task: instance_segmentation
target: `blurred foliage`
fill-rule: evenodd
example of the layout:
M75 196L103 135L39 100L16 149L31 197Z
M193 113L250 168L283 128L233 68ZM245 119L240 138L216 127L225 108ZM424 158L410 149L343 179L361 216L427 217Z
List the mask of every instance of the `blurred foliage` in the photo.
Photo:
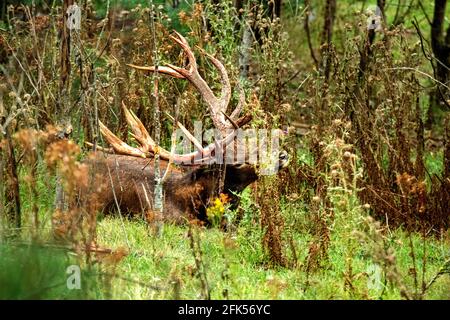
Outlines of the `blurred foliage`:
M98 298L98 284L96 278L88 275L87 271L81 273L81 288L69 290L67 286L67 280L70 275L66 272L69 266L76 264L76 261L67 249L53 245L47 246L35 244L33 245L16 243L12 244L0 244L0 300L9 299L79 299Z

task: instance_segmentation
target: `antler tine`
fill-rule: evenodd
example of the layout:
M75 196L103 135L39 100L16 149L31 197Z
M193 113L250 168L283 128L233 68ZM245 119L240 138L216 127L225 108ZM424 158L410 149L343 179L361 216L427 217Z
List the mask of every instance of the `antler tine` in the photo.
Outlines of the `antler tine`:
M227 71L223 64L217 59L213 56L208 53L204 50L200 48L199 48L203 54L207 56L218 70L220 74L222 87L221 96L220 103L221 101L221 110L225 113L231 98L231 87Z
M239 127L231 117L229 116L224 112L222 112L223 114L236 130L240 128Z
M146 158L150 156L150 154L146 153L139 149L130 146L124 142L114 134L100 121L99 122L100 131L105 138L112 147L114 151L118 154L128 155L133 156ZM150 150L152 154L158 153L162 159L168 160L172 160L178 164L187 164L192 163L192 160L199 156L199 152L195 152L188 154L181 155L172 153L154 144L153 144ZM214 149L207 148L202 155L209 157ZM106 149L105 149L107 151L111 151Z
M185 77L181 74L176 71L172 68L167 66L158 66L158 72L161 73L169 75L175 78L181 79L185 79ZM156 72L156 67L152 66L151 67L139 66L131 64L127 64L127 66L128 66L141 71Z
M225 148L233 141L238 131L234 130L224 138L219 141L215 141L206 147L200 149L201 144L198 141L198 146L195 146L200 150L186 154L178 154L172 153L154 144L152 146L150 152L153 154L159 154L162 159L172 161L177 164L192 165L196 165L206 163L204 162L214 160L212 155L219 145L223 148ZM115 135L99 120L100 131L116 153L126 155L146 158L150 156L150 153L146 153L139 149L130 146L124 142Z
M148 132L142 123L139 119L134 113L133 111L127 109L127 108L122 100L122 105L124 112L126 120L130 127L133 132L135 139L141 144L142 148L141 147L142 152L147 153L151 151L154 152L154 148L156 145L154 141L150 136Z
M194 54L187 40L182 35L175 31L174 34L169 37L180 46L188 58L188 69L178 67L174 65L168 64L165 66L158 67L158 72L172 76L176 78L184 78L190 81L200 93L210 110L212 120L216 128L219 129L224 137L226 130L232 128L232 124L228 123L222 112L226 112L227 107L231 98L231 87L228 75L226 70L222 63L211 55L203 51L203 52L211 61L218 70L221 76L222 90L220 100L216 97L211 89L205 81L200 75L198 71L197 64ZM157 67L143 67L132 65L129 66L142 71L155 72Z
M121 141L116 137L105 127L102 131L115 150L120 153L149 156L149 153L159 154L161 158L168 160L172 160L176 163L181 164L195 164L209 160L214 160L212 155L220 145L224 149L233 141L236 134L236 130L241 126L241 119L236 120L240 113L245 102L245 98L242 91L240 93L240 102L230 116L226 115L227 108L231 98L231 86L227 71L223 64L213 56L201 49L202 54L206 55L207 57L219 72L222 86L220 98L215 95L204 79L200 76L195 56L187 40L177 32L169 37L181 47L188 60L188 64L186 68L182 68L169 64L165 66L151 67L143 67L130 64L127 65L141 71L157 72L181 79L187 79L199 92L208 107L210 111L210 115L215 127L221 132L222 139L215 142L205 147L194 137L189 132L181 123L176 122L177 126L182 130L185 135L194 145L197 150L186 154L174 154L156 145L155 141L151 139L147 131L140 121L132 111L128 111L124 104L124 110L127 121L131 128L137 141L142 145L141 150L130 147ZM229 129L233 131L229 135Z
M177 124L177 125L183 132L186 136L194 145L198 151L203 153L204 151L204 149L202 145L186 128L179 122L174 119L170 114L166 112L166 114L169 118L172 121Z
M99 122L101 132L108 142L118 154L122 154L141 157L147 157L151 154L159 154L162 159L168 160L172 160L176 163L181 164L188 164L199 155L209 157L214 149L209 147L205 150L198 141L191 135L187 129L178 122L178 125L194 144L198 150L198 151L187 154L174 154L157 145L137 116L125 106L124 102L121 103L124 111L127 122L130 126L136 140L141 144L142 148L135 148L130 146L121 140L115 135L100 121Z
M212 119L215 126L224 134L230 127L223 115L221 111L226 111L231 95L231 87L229 83L228 75L224 66L219 61L209 54L205 53L219 71L222 79L222 95L220 100L215 96L211 89L205 81L199 74L195 57L186 39L182 35L177 32L174 32L175 36L170 36L172 40L179 44L187 56L189 61L188 70L169 64L168 67L169 67L182 75L192 83L200 93L210 109Z
M120 154L130 155L140 157L146 157L146 154L142 151L136 148L132 147L125 143L121 140L115 135L99 120L99 124L100 130L102 134L115 151Z
M245 95L244 88L243 90L239 83L238 86L239 96L239 100L238 104L231 114L230 118L233 119L237 119L237 118L240 114L246 102L245 99Z
M134 134L135 139L140 143L142 147L140 150L146 154L150 152L154 154L158 153L161 157L166 160L170 160L173 158L178 159L181 155L176 154L172 155L172 153L157 145L153 139L150 136L148 132L138 117L130 109L129 111L122 100L122 104L126 119ZM186 131L188 130L183 127Z
M222 88L221 100L222 104L221 109L225 112L231 97L231 87L227 71L223 64L217 59L213 56L201 48L198 47L203 54L207 56L218 70L221 76ZM190 69L189 72L197 72L197 65L195 57L186 39L182 35L175 31L174 32L177 37L171 36L169 37L180 45L188 57ZM177 67L169 65L172 69L176 70Z
M197 71L197 64L195 56L190 47L188 42L187 41L181 34L176 31L173 33L177 36L170 35L169 37L174 41L179 44L187 56L188 58L190 70L188 71L193 72Z

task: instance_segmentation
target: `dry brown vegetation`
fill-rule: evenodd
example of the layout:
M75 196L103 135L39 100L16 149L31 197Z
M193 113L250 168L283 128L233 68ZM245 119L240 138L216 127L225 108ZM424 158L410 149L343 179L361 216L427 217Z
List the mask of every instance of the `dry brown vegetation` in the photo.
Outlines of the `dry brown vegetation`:
M435 63L425 19L408 24L419 12L419 2L411 9L400 13L383 8L386 18L380 31L368 30L365 15L346 2L328 1L323 4L311 0L295 9L286 2L282 8L287 12L281 18L257 1L248 1L241 9L228 2L217 4L213 1L196 2L179 12L176 21L169 18L170 8L151 8L139 5L129 11L109 7L105 18L97 18L91 1L84 2L81 31L70 35L70 53L64 46L62 7L56 6L43 16L27 5L8 8L8 28L0 32L0 210L2 225L0 236L6 239L32 239L46 243L51 240L74 251L85 264L104 264L111 280L130 251L137 256L128 239L122 243L127 249L106 249L107 244L99 243L97 195L109 185L88 183L96 176L89 176L84 159L92 152L83 142L106 147L98 127L100 120L123 140L133 144L127 128L122 101L138 116L152 135L157 132L162 145L169 146L174 125L163 112L172 115L192 131L194 120L201 120L205 127L212 127L211 121L195 88L182 81L165 77L158 79L158 97L154 95L155 77L129 68L126 63L151 66L158 63L185 64L185 58L168 38L175 25L186 35L199 60L203 76L208 83L220 83L218 74L201 52L205 50L221 60L229 71L232 88L242 86L246 94L245 113L253 116L252 127L270 129L278 126L289 133L283 144L291 156L290 167L277 176L261 178L242 197L242 204L234 211L227 207L227 200L219 199L208 214L228 215L229 225L223 236L224 263L220 265L220 285L229 286L220 293L222 299L230 296L233 277L226 254L255 239L259 246L248 245L246 253L257 260L250 263L266 270L284 268L294 272L294 289L278 278L264 283L273 298L295 289L307 298L388 298L423 299L437 286L431 297L448 298L450 171L450 151L449 82L442 83L433 73ZM203 240L204 227L188 226L186 235L193 263L184 269L172 266L166 275L172 291L162 298L181 297L184 288L202 298L214 297ZM362 284L369 275L364 271L366 260L381 266L385 283L382 292L373 293ZM70 206L80 188L95 188L96 192L75 208ZM329 271L334 273L332 284L324 290L318 279ZM435 241L441 245L444 253L432 253ZM250 48L246 48L245 33L251 30ZM242 65L242 54L249 54L249 65ZM396 252L392 248L402 241L409 241ZM231 98L233 106L239 102L237 90ZM428 111L440 100L434 116ZM307 295L315 288L324 295ZM356 252L365 259L361 268ZM156 259L164 260L164 253L158 252ZM433 254L434 266L427 258ZM45 220L50 211L51 223ZM123 216L118 218L123 228Z

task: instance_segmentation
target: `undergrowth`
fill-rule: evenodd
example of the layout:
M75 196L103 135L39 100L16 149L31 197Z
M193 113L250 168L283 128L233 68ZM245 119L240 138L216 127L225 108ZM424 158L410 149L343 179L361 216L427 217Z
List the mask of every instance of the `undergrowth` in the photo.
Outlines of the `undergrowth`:
M143 1L133 1L122 7L85 2L82 30L72 38L71 69L65 86L61 86L59 40L60 6L46 8L47 15L38 15L27 6L10 7L0 35L0 205L0 298L9 299L120 299L450 299L450 242L448 205L450 198L450 132L448 112L434 128L425 128L430 94L435 85L422 41L408 18L419 13L413 10L399 12L387 7L388 20L376 34L366 29L367 12L346 2L339 3L333 41L321 37L323 4L306 7L288 0L283 18L274 16L267 6L253 0L238 9L229 1L181 2L177 9L166 5L150 7ZM203 49L225 62L233 87L240 87L246 96L245 112L253 116L252 128L281 128L287 133L282 145L290 154L290 166L275 176L264 177L241 193L238 209L231 209L225 198L216 198L207 212L213 227L163 225L160 235L150 231L151 227L141 219L101 213L94 195L75 209L67 206L79 187L89 184L85 160L91 153L85 141L104 146L98 127L99 119L125 141L131 139L120 103L125 100L151 133L155 130L152 79L127 67L126 63L153 66L155 51L160 62L183 66L184 60L168 37L173 28L185 34L198 57L207 83L219 83L219 76L201 53ZM182 81L165 78L159 84L161 109L173 114L191 130L196 119L211 126L196 90ZM68 267L76 265L81 269L81 290L67 289ZM163 146L169 145L174 125L165 117L161 123ZM239 102L239 92L233 92L232 105ZM149 32L154 18L156 39ZM91 185L98 192L109 186ZM228 221L226 229L220 227L223 217ZM305 18L312 32L306 35ZM61 207L54 201L63 194ZM423 19L416 26L427 29ZM308 36L316 40L309 44L304 41Z

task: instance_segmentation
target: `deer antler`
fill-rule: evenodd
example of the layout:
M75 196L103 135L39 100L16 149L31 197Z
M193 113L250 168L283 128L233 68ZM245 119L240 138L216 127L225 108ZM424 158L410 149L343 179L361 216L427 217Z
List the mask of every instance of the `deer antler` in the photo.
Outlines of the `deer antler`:
M132 111L128 110L123 102L122 103L127 122L131 128L134 137L141 146L137 148L130 146L124 142L113 133L100 121L99 122L101 132L116 153L121 154L147 158L154 156L155 154L159 154L162 159L171 160L176 164L193 165L204 162L210 161L214 155L215 151L220 148L224 148L230 144L234 139L236 135L235 131L231 132L224 138L211 144L206 147L202 147L200 143L190 134L186 128L179 123L178 124L189 139L193 142L197 149L197 151L185 154L172 153L157 145L148 133L142 123ZM242 126L250 120L245 118L238 124Z
M211 160L215 154L216 150L225 150L228 145L233 141L236 135L236 129L250 121L252 117L245 117L235 121L241 111L245 98L242 91L241 91L239 104L229 117L225 113L231 97L231 87L226 69L220 61L202 50L202 53L207 56L218 70L221 76L222 90L220 98L217 98L211 89L200 75L198 71L196 59L186 39L176 31L174 36L170 36L172 40L179 44L184 51L188 58L188 65L187 69L168 64L167 66L155 67L143 67L130 64L127 65L141 71L158 72L169 75L176 78L189 80L196 88L199 91L209 108L214 125L221 133L222 139L211 144L206 147L202 147L201 143L194 137L189 132L181 123L177 122L176 123L198 150L187 154L180 154L172 153L158 146L150 136L147 130L137 116L122 103L126 120L133 132L133 136L140 145L138 148L132 147L122 141L107 128L104 124L100 122L100 131L112 147L116 153L141 157L149 157L159 153L161 158L172 161L178 164L196 164Z
M158 67L158 72L180 79L184 78L191 82L199 92L209 108L214 125L224 136L228 130L234 128L233 124L227 121L227 119L224 115L230 101L231 95L231 87L227 71L221 62L217 59L203 50L200 51L207 56L220 73L222 88L220 98L217 98L204 79L199 74L196 60L192 50L187 41L181 34L174 32L176 36L169 37L178 44L184 51L188 59L188 64L187 68L182 68L169 64L165 66ZM129 64L127 65L138 70L144 71L155 72L156 67L143 67ZM242 100L231 116L233 120L239 116Z

